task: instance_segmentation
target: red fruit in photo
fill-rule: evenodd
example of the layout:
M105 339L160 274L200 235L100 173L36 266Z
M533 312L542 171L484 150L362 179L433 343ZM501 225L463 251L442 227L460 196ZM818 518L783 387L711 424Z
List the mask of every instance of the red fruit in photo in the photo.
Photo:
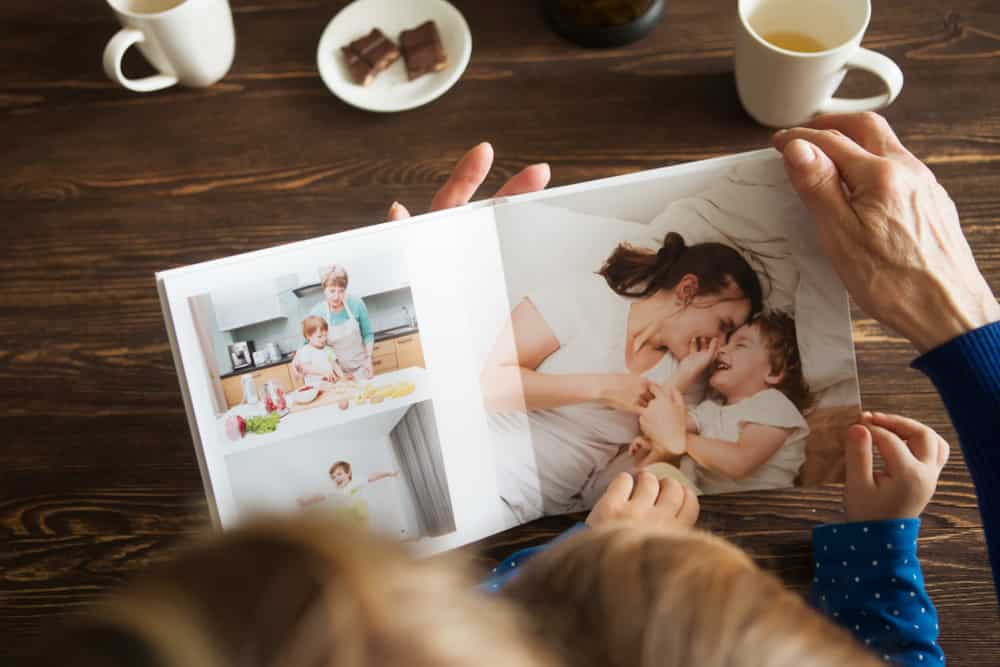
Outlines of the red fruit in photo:
M246 423L243 417L236 415L231 415L226 421L225 429L227 437L231 440L239 440L245 435L246 429Z

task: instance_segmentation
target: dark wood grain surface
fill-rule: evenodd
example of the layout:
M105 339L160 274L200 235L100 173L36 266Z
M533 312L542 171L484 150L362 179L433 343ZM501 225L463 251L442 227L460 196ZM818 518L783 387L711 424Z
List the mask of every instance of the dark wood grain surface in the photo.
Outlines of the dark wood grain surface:
M396 115L376 115L349 108L327 93L315 70L315 47L322 29L343 2L235 0L237 56L229 76L208 90L179 89L143 95L126 92L106 80L100 68L101 49L118 26L104 3L97 0L7 0L0 13L0 222L3 232L0 260L0 652L0 665L20 662L60 621L207 524L207 511L153 282L154 271L379 222L394 198L422 211L464 150L485 138L493 142L499 159L484 194L528 162L549 160L557 185L762 147L770 136L739 108L731 75L736 0L673 0L661 25L645 41L617 50L586 52L547 32L534 0L458 1L475 37L471 64L456 88L427 107ZM879 0L865 44L895 58L907 76L903 94L886 115L916 154L930 164L956 200L976 256L996 288L1000 272L1000 4L992 0ZM923 524L921 547L930 592L940 608L943 646L952 665L995 665L1000 657L1000 628L974 492L957 448ZM839 491L823 489L705 499L702 523L744 545L793 586L803 590L810 575L809 528L838 514ZM910 414L955 437L929 382L907 366L914 352L906 343L856 312L857 351L866 406ZM478 544L483 564L556 533L573 518L540 521ZM857 93L872 89L871 80L852 74L845 85ZM127 71L146 73L140 57L130 53Z

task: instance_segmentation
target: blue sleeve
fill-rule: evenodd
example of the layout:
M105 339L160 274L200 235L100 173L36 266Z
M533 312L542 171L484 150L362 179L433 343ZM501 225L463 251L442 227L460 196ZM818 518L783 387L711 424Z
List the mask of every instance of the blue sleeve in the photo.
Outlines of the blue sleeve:
M939 628L936 610L926 592L917 553L917 539L920 523L919 519L899 519L890 521L864 522L817 526L813 531L814 575L809 595L810 604L852 633L871 650L884 659L900 665L944 665L944 655L937 643Z
M494 592L501 589L519 572L519 568L532 557L538 553L579 531L586 528L586 524L581 522L575 525L547 543L541 545L520 550L510 555L491 571L489 575L480 585L480 589L489 592Z
M367 308L363 300L357 297L350 297L351 301L350 306L352 313L358 321L361 335L365 344L371 344L374 340L374 332L372 331Z
M957 432L964 459L969 469L976 491L996 590L1000 592L1000 450L996 443L1000 425L1000 321L971 331L917 358L912 365L930 378L940 394Z

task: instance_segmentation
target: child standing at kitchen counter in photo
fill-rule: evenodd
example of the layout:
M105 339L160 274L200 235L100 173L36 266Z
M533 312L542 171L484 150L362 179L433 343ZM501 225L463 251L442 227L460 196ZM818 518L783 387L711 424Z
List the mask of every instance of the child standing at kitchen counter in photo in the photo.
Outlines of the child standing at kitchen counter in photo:
M335 382L345 375L343 370L339 364L333 349L327 346L328 330L328 323L321 317L310 315L302 320L302 333L307 342L296 353L291 367L302 376L306 385L315 385L323 381Z
M721 346L717 340L691 340L691 350L671 379L671 385L678 391L664 390L645 408L640 418L643 434L631 444L630 453L644 465L684 453L679 467L704 494L791 487L805 459L805 441L809 428L801 413L811 402L812 398L803 376L793 317L781 311L770 311L756 317L732 333L727 343ZM679 395L710 366L709 386L721 400L704 400L687 414Z
M349 462L341 460L334 463L329 470L329 475L335 487L326 494L319 494L298 499L299 506L304 508L322 502L327 509L363 524L367 524L368 512L368 505L366 500L360 495L365 486L386 479L400 476L398 471L372 473L365 482L353 482L352 466Z

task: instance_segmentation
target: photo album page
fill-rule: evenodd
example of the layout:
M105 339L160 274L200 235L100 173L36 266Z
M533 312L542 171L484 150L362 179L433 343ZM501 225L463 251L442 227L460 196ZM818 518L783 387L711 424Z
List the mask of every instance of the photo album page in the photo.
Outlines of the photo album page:
M617 474L645 469L710 494L817 485L844 479L843 432L861 411L847 295L820 248L811 222L786 180L779 154L766 150L628 175L482 203L159 273L159 289L207 495L216 522L226 529L257 513L329 511L411 544L416 552L435 554L542 516L587 510Z

